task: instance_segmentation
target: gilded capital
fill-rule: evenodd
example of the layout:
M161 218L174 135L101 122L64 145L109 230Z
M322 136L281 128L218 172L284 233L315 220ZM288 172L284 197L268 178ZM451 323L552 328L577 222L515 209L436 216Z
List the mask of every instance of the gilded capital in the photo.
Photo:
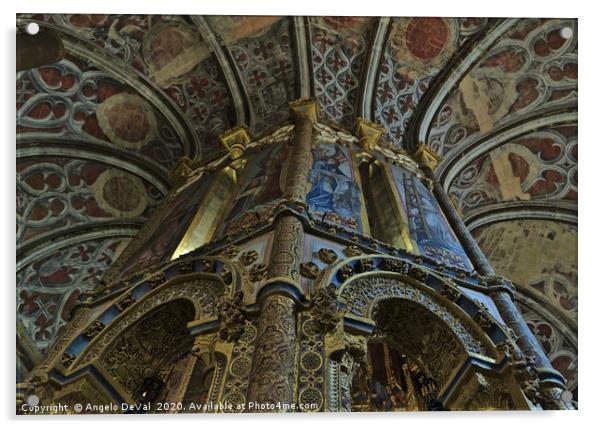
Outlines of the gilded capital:
M355 131L356 135L360 140L360 144L364 149L371 150L375 148L378 144L381 138L385 131L384 128L379 125L364 118L358 117L356 121L356 127Z
M179 158L177 163L173 170L171 171L169 176L171 181L177 186L184 184L192 174L195 168L194 169L193 161L187 156L183 156Z
M244 125L232 129L219 136L221 142L228 151L232 159L236 159L242 156L248 144L251 142L252 138L249 129Z
M434 171L436 167L437 167L441 160L440 156L430 149L426 144L420 143L415 151L412 156L416 162L417 162L421 165L428 167Z
M318 123L319 105L316 99L312 97L304 97L289 103L290 112L292 117L296 119L299 118L304 118L309 119L313 123Z

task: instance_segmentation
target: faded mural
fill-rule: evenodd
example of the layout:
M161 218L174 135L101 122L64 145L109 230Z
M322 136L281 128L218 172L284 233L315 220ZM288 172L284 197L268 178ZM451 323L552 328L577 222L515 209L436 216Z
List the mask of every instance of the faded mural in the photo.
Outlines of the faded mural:
M322 144L312 149L313 162L309 177L311 187L307 197L307 202L310 212L315 218L329 222L333 222L349 229L361 232L361 207L359 189L352 170L351 159L348 149L337 145L329 144Z
M148 266L168 260L179 244L197 210L199 204L204 193L203 186L207 184L207 181L198 180L187 187L177 195L167 211L162 214L162 220L148 238L144 246L137 250L135 254L129 257L129 262L122 271L124 275L132 274Z
M236 229L250 219L257 218L274 206L283 194L283 182L285 178L284 174L288 152L287 144L275 144L268 147L254 157L246 167L240 182L240 189L226 222L226 231Z
M440 263L465 270L472 271L472 265L440 209L434 196L421 180L417 180L415 175L407 173L401 168L396 166L390 166L393 177L408 219L411 239L418 245L420 253Z
M533 220L517 220L497 223L478 228L473 232L480 246L497 272L511 279L517 286L518 299L524 318L546 352L552 364L567 380L567 385L577 398L577 341L578 285L577 230L576 226L551 221Z

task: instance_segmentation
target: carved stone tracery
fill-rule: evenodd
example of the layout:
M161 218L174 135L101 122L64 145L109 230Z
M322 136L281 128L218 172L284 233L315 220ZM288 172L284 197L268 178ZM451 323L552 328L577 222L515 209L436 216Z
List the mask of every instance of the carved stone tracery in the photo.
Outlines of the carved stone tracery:
M414 286L399 280L380 277L361 277L350 282L337 294L346 301L347 311L357 316L370 318L376 303L387 298L401 298L418 304L434 314L452 330L457 338L461 341L466 352L488 356L492 353L483 343L474 332L474 328L468 326L445 307L438 303L425 292Z
M177 306L178 300L171 303L162 305L137 322L108 346L107 350L99 357L98 362L120 385L132 398L136 398L145 379L153 375L158 368L171 357L191 348L193 340L188 335L185 324L194 317L194 308L190 304L182 306Z
M333 331L341 320L342 312L339 308L339 305L336 294L336 289L334 285L330 284L328 286L316 289L312 297L310 305L311 305L310 311L316 324L318 325L323 333L327 333Z
M291 364L295 355L297 342L295 316L295 304L292 299L279 295L270 295L263 300L261 310L263 317L259 320L258 333L258 339L253 360L253 368L250 379L248 400L263 404L292 403L294 399L293 395L295 367Z
M317 404L317 410L334 410L349 409L353 376L367 367L368 339L381 341L404 351L428 377L427 399L437 400L454 377L469 374L465 388L451 403L462 409L514 408L506 387L513 379L474 370L468 357L498 365L500 355L506 355L512 376L530 402L543 408L558 406L558 390L544 390L532 357L523 355L513 339L498 343L497 350L488 334L499 326L482 303L475 312L473 301L459 287L471 273L454 270L423 256L416 256L341 226L343 217L335 212L326 213L319 221L307 214L308 173L313 131L317 130L321 141L351 150L359 141L344 139L345 134L315 123L317 116L310 103L293 106L296 120L294 149L287 162L292 163L289 173L275 184L288 197L261 214L228 225L220 238L196 250L197 254L225 255L231 262L209 257L200 261L183 258L158 271L154 266L145 267L141 276L149 294L140 296L130 276L121 283L109 284L85 304L106 299L118 315L107 324L96 320L78 320L80 334L89 342L82 352L58 347L53 359L67 375L90 364L99 364L126 395L135 399L146 380L155 376L162 382L179 379L181 367L197 360L213 371L209 399L239 406L251 401L260 404ZM401 165L405 155L394 152L378 141L368 144L364 149L391 155ZM191 175L190 165L184 158L173 179L179 183ZM267 249L256 247L264 231L256 228L259 221L274 224L265 226ZM37 388L49 388L43 373L30 383ZM243 172L247 161L236 152L236 168ZM214 280L193 277L200 264L206 276L215 276ZM186 280L168 280L174 270ZM251 249L243 243L251 236L256 241ZM187 327L203 332L194 339ZM245 148L244 156L252 154L253 142ZM362 255L366 249L387 255ZM314 247L314 235L317 230L321 243ZM438 269L450 276L443 282ZM510 338L510 331L499 328ZM467 366L467 373L456 373ZM180 395L181 385L174 395Z
M246 319L244 311L245 307L243 303L243 292L237 292L233 298L222 297L218 305L220 325L219 334L220 338L225 341L231 342L239 339L243 332L245 319Z
M96 337L94 342L77 358L79 368L92 362L111 344L113 340L123 334L126 329L150 311L162 304L179 299L189 300L194 306L196 318L215 316L218 299L223 295L223 286L219 282L203 279L197 279L179 282L148 297L130 310L121 318L112 324L109 329L104 329L102 333Z

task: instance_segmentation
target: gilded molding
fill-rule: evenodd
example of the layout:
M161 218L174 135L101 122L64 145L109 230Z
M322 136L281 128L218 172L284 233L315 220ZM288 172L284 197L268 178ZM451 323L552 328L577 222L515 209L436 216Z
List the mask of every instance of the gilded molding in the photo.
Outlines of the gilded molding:
M289 103L289 107L291 112L291 116L296 120L303 118L304 119L308 119L312 124L316 124L318 121L320 106L316 98L310 97L304 97Z
M360 139L359 142L360 146L369 152L374 151L378 146L382 137L385 132L385 129L379 125L364 118L358 117L356 121L356 127L355 134Z
M246 318L245 315L245 306L243 303L243 293L239 291L231 297L222 296L218 304L220 325L219 330L219 336L222 341L231 342L238 340L242 334Z

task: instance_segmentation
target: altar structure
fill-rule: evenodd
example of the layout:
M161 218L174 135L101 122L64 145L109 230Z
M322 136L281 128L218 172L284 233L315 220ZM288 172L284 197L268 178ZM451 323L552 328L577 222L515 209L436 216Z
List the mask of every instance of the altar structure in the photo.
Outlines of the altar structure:
M258 412L572 409L562 398L566 381L553 367L514 303L514 284L495 273L432 172L440 159L423 144L410 154L386 141L384 128L358 117L354 134L320 121L319 104L312 97L290 102L290 120L255 139L244 125L219 136L228 153L202 166L183 156L169 177L175 185L146 223L104 275L100 287L80 295L70 319L42 361L28 374L22 398L35 393L43 404L107 404L122 412L143 412L145 404L151 404L150 412Z

